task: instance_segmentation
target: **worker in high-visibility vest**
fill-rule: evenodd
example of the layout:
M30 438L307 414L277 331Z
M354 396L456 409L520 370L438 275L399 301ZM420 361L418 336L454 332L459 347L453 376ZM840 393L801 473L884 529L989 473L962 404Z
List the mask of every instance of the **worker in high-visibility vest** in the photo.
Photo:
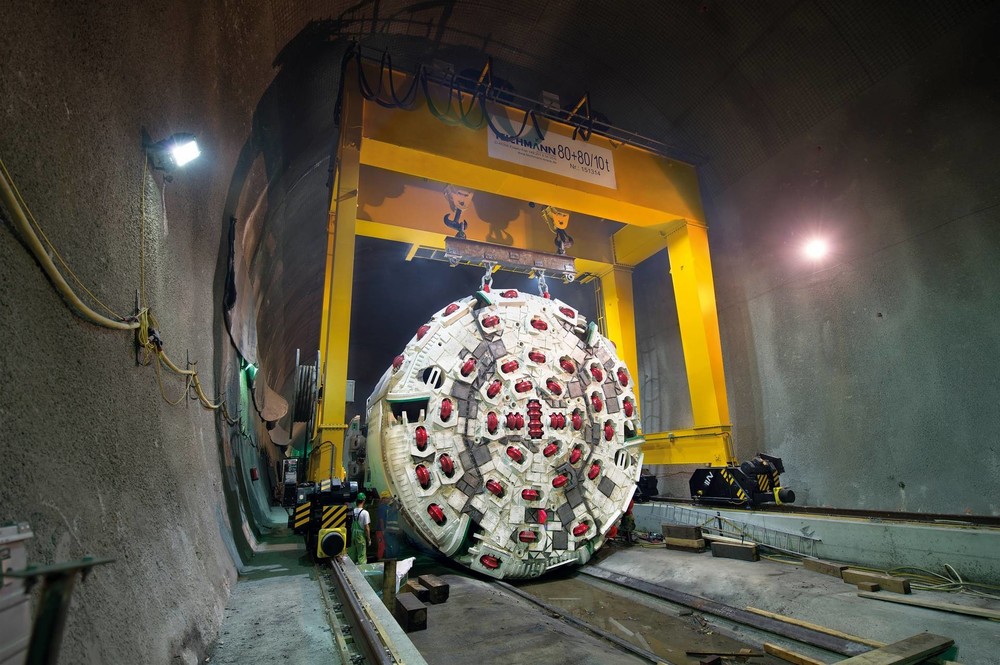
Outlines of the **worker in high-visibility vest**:
M358 492L353 518L351 537L351 541L348 553L351 559L357 564L367 563L367 547L371 544L370 521L370 515L364 507L366 496L363 492Z

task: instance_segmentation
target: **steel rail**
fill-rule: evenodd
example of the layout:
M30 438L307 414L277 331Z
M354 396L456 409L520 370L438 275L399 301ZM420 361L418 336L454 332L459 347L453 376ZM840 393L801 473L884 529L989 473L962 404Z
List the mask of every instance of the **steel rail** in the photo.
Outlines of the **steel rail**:
M564 621L584 630L592 633L602 639L612 643L621 649L654 663L666 665L677 665L656 654L635 645L609 632L595 626L570 614L565 610L550 604L533 595L505 582L495 580L494 584L513 594L518 596L542 608L547 612Z
M632 590L637 591L696 610L717 616L825 650L847 656L856 656L869 652L871 647L845 639L836 637L814 630L762 616L722 603L637 579L594 566L590 566L579 570L582 574Z
M389 651L364 610L346 576L341 568L341 564L335 556L331 561L330 566L332 573L332 578L339 595L350 615L349 619L353 625L352 628L360 633L361 639L359 643L369 662L379 665L394 665L397 661L389 655Z

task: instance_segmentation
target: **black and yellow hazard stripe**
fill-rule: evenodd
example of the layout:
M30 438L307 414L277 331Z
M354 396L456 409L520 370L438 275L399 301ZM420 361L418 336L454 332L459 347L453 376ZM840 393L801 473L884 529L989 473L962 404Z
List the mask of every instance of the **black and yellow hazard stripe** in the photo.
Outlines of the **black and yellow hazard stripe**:
M727 483L736 490L737 497L741 500L747 500L747 494L736 482L733 476L727 469L721 469L720 473Z
M771 473L772 485L774 487L778 487L779 483L779 475L777 469L772 469Z
M326 529L334 529L346 526L348 506L344 505L336 505L324 508L321 528Z
M311 514L311 500L298 505L295 509L293 523L296 530L308 524Z

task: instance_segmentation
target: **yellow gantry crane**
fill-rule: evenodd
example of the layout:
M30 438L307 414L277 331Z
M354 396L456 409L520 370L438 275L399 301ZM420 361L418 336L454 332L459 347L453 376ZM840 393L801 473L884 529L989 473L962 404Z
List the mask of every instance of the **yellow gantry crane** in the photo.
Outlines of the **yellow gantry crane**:
M668 254L693 415L693 427L643 434L645 464L691 464L722 468L735 466L707 229L695 169L692 165L593 133L583 142L580 125L531 116L534 136L522 134L530 112L495 102L480 89L489 81L487 66L475 92L430 77L420 81L359 58L359 67L346 67L339 116L340 133L330 200L320 353L319 383L321 390L306 477L315 488L337 486L348 497L343 464L350 317L356 236L360 235L410 244L411 257L421 249L442 250L452 231L441 222L442 193L450 192L451 226L473 241L496 241L498 232L453 194L502 197L518 202L518 216L499 232L506 246L551 253L552 237L529 202L541 202L559 215L571 212L574 232L570 241L577 271L599 278L604 334L616 344L619 356L632 368L637 368L632 268L665 248ZM372 89L389 90L389 78L397 91L421 85L426 95L413 95L404 109L372 99ZM470 109L479 94L484 121L478 129L442 120L456 108ZM304 502L295 507L303 532L318 532L326 522L314 505L303 509ZM566 249L566 220L556 216L561 239Z

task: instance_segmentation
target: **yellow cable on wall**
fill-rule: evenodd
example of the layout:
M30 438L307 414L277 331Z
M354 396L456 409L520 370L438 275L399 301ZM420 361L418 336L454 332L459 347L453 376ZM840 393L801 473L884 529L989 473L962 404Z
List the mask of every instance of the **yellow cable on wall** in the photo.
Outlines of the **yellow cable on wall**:
M2 159L0 159L0 197L9 213L14 224L43 270L71 310L86 321L105 328L120 330L136 330L140 346L146 355L146 365L152 357L161 394L166 402L172 405L179 404L189 392L193 388L200 403L206 408L215 410L220 409L228 423L235 423L228 413L223 399L215 403L204 393L196 369L180 369L163 351L158 336L150 334L156 322L148 307L142 307L134 317L123 317L106 305L85 286L68 265L45 234L16 187ZM96 303L117 319L112 319L97 312L81 299L66 280L47 252L39 234L59 262L80 288ZM185 391L174 401L166 396L160 373L161 364L174 374L185 378ZM140 280L142 297L145 302L144 247L145 238L141 237ZM144 236L145 216L142 209L141 232ZM145 197L145 185L143 181L143 206ZM146 173L144 167L143 180Z
M26 213L27 207L22 201L1 158L0 160L0 197L11 216L13 222L44 271L64 299L82 318L102 327L123 330L136 330L139 326L139 322L121 317L117 320L106 317L93 310L77 296L46 252L38 236L33 229ZM90 291L85 289L96 302L100 302ZM53 255L59 256L57 252L53 249Z

